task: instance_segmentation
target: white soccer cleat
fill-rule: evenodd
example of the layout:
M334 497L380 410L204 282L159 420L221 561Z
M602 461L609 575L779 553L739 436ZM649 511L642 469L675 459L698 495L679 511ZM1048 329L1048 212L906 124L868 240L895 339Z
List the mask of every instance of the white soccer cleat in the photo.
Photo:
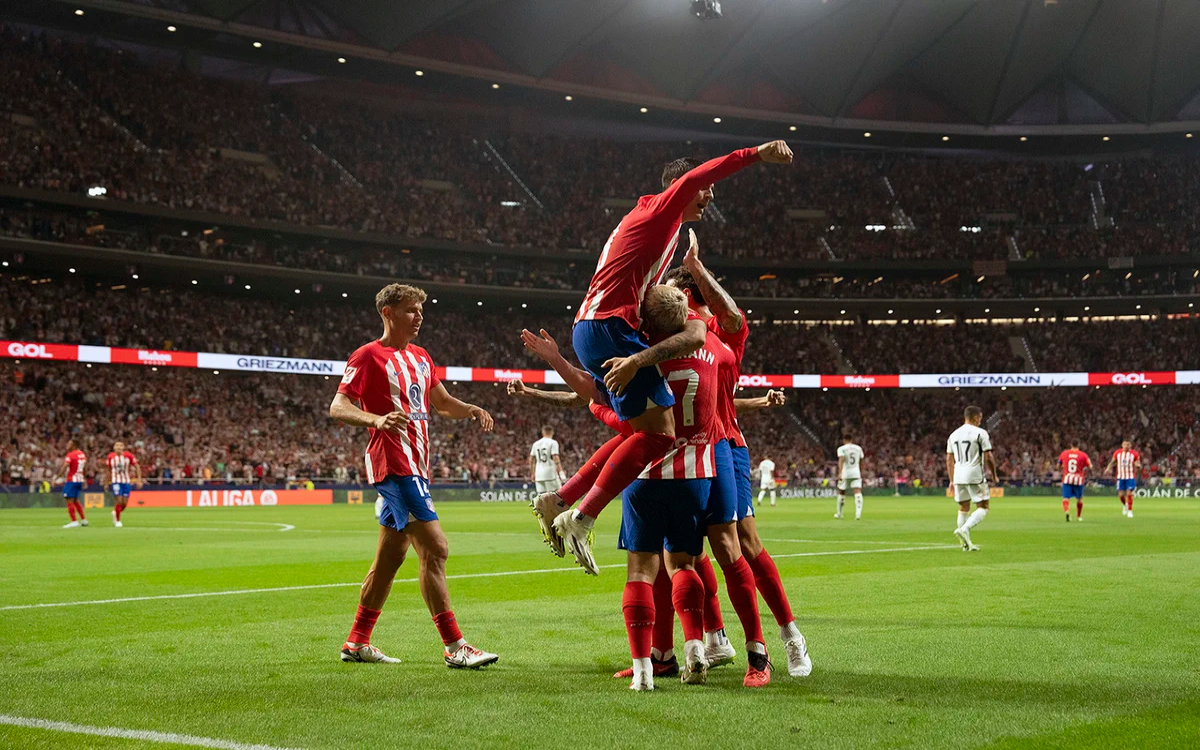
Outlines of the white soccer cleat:
M969 530L964 527L958 527L953 533L959 540L962 546L964 552L969 551L972 546Z
M1129 518L1133 518L1134 516L1132 509L1127 512L1127 517Z
M842 519L843 517L844 516L840 513L835 513L834 518L837 519Z
M710 668L732 664L736 655L736 651L732 645L728 640L724 640L722 643L716 644L709 643L705 648L705 660Z
M79 523L81 527L87 527L89 524L87 519L81 519Z
M971 544L967 546L969 547L964 548L964 552L971 552L980 551L981 547L975 544Z
M62 528L76 528L81 526L81 522L72 520L68 523L63 525Z
M121 521L114 521L114 527L117 528L121 528L124 526L123 525Z
M651 672L646 672L639 675L635 675L629 687L632 691L650 691L654 690L653 676Z
M545 542L556 556L564 558L565 552L563 539L554 528L554 519L566 509L566 505L556 492L540 494L530 504L534 516L538 521Z
M813 666L811 659L808 654L806 642L802 635L797 638L789 639L784 643L788 666L788 675L795 677L805 677L811 674Z
M340 656L341 661L346 662L369 663L381 663L394 664L401 663L400 659L387 656L374 646L370 644L356 644L347 642L343 646Z
M685 642L683 663L680 670L681 682L685 684L700 685L706 684L709 664L706 658L706 649L703 642L699 640Z
M1080 516L1081 517L1077 517L1076 520L1078 522L1082 522L1083 520L1084 519Z
M552 525L554 530L565 543L566 547L571 553L579 565L584 568L585 572L595 576L599 574L599 569L591 551L591 546L594 540L593 528L594 520L584 516L576 510L567 510L557 516L554 520ZM588 519L589 523L582 519Z
M476 648L467 643L465 643L452 653L448 650L444 650L444 659L447 666L456 669L477 669L494 663L500 659L498 655L486 652Z

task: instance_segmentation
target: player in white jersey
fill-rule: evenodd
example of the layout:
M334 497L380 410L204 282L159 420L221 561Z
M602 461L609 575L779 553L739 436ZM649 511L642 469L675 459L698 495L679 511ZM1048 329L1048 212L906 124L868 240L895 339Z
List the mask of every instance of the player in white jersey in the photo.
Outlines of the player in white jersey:
M758 495L757 502L761 506L765 493L770 492L770 506L776 506L776 495L775 464L769 457L765 457L758 466L758 470L760 474L760 491Z
M980 548L972 543L969 530L979 524L988 513L990 492L986 479L990 476L994 482L998 483L995 460L992 453L992 445L987 431L981 428L982 410L976 406L968 406L964 412L964 423L948 437L946 452L947 475L952 484L955 499L959 506L955 535L961 543L964 551L976 551ZM968 514L972 503L976 504L976 511Z
M842 519L845 500L845 493L847 489L852 489L855 497L856 520L861 520L863 505L861 464L865 455L863 449L853 442L853 437L848 433L843 435L843 445L837 449L838 463L837 509L835 518Z
M530 460L530 478L535 482L538 495L555 492L561 487L564 475L560 459L559 443L553 439L554 429L550 426L544 426L541 431L543 436L532 444L529 456Z

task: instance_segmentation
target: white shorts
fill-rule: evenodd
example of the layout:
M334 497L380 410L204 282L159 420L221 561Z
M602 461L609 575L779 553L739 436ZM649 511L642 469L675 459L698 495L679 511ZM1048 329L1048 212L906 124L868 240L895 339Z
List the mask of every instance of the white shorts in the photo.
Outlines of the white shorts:
M862 490L862 482L861 478L854 478L852 479L840 479L838 482L838 490L843 492L848 489Z
M955 501L959 503L968 502L977 504L990 499L990 494L988 486L986 482L977 484L955 484Z
M776 483L773 481L769 481L771 482L760 483L760 490L772 490L776 489Z
M561 488L562 484L558 478L547 480L539 480L535 482L537 492L539 495L551 492L554 492Z

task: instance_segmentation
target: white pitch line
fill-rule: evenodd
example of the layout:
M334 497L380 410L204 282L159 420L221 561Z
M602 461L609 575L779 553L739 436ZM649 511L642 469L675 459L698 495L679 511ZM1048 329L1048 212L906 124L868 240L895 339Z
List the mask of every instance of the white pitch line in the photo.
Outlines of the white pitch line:
M334 583L207 592L117 598L109 599L0 606L0 611L7 611L149 601L198 598L344 587L361 587L360 581L345 583ZM772 555L773 559L799 557L865 554L948 549L959 549L960 545L941 545L874 549L807 552ZM570 572L578 571L575 567L562 566L554 568L534 569L448 575L446 579L467 579ZM625 562L597 566L601 568L625 568ZM418 578L395 579L394 583L418 583Z
M294 750L263 744L251 744L189 735L143 730L132 730L113 727L101 727L0 714L0 725L6 725L88 735L119 738L161 743L212 748L223 750Z
M876 544L880 545L901 544L937 545L937 542L925 542L898 540L883 541L873 540L853 540L831 539L788 539L762 538L761 541L766 542L791 543L846 544Z

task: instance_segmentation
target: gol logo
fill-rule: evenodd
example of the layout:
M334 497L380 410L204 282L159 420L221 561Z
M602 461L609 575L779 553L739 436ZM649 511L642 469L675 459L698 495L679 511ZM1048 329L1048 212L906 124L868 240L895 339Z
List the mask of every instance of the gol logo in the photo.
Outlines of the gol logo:
M1115 385L1128 385L1149 384L1153 383L1152 379L1143 373L1117 373L1112 376L1112 383Z
M14 357L47 358L53 358L53 355L46 350L45 345L39 344L24 344L17 342L12 342L8 348L8 355Z
M752 375L748 376L742 376L740 379L740 385L745 387L748 386L770 386L770 381L766 376L760 375Z

